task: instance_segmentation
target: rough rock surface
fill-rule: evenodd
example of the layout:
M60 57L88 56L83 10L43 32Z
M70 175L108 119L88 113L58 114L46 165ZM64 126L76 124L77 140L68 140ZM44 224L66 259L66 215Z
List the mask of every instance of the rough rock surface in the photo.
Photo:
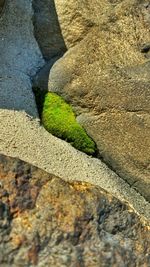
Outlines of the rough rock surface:
M43 66L44 62L41 52L36 41L34 37L34 32L32 20L33 14L32 5L32 1L19 0L7 0L6 7L2 16L0 19L0 108L6 109L25 110L29 114L35 117L39 116L38 115L33 93L32 92L32 88L31 77L36 73L39 68Z
M49 90L57 92L73 105L79 116L79 120L86 129L88 133L96 142L99 150L100 156L119 175L138 190L138 191L150 201L150 70L150 6L149 1L126 0L122 1L91 1L55 0L59 20L65 42L69 50L62 58L55 63L50 73L49 82Z
M131 204L134 209L142 216L150 220L150 203L146 201L143 197L112 171L100 160L95 158L90 157L74 148L68 143L53 136L49 133L41 126L38 121L29 116L24 112L8 110L0 110L0 153L8 155L13 157L17 157L43 169L50 173L54 174L65 180L78 180L91 183L99 186L105 189L112 194L113 194L121 200L126 201Z
M67 267L83 266L87 267L110 266L136 266L150 266L150 232L148 224L142 222L132 209L131 207L125 204L103 190L90 184L81 182L74 182L68 183L29 164L15 158L0 155L0 246L0 265L5 267L12 266L36 266L41 267L50 266Z

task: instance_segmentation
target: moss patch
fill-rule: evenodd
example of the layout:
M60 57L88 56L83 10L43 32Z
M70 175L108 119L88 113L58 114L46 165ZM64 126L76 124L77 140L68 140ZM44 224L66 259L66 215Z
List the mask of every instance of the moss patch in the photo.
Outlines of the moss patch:
M39 112L43 126L45 127L47 131L56 136L68 142L77 149L82 151L90 155L94 155L96 151L96 147L94 142L93 141L87 134L83 128L81 126L76 120L75 115L73 111L71 106L64 101L61 97L54 93L46 92L42 92L41 94L40 90L36 89L34 91Z

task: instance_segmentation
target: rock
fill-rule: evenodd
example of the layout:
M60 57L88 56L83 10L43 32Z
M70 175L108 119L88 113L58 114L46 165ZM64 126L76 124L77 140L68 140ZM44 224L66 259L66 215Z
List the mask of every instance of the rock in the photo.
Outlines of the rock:
M38 88L42 91L45 90L43 91L48 91L48 86L49 74L50 70L55 62L60 58L60 56L58 57L59 56L55 57L50 60L41 68L40 69L33 78L32 80L32 84L33 88Z
M82 121L83 125L88 125L88 134L94 138L99 148L100 157L104 158L108 165L113 167L114 170L122 177L134 188L142 194L145 198L149 200L150 196L150 165L148 160L149 158L150 147L149 133L150 129L150 118L148 114L144 114L131 112L106 112L98 116L89 116L78 118ZM109 131L104 129L109 129ZM120 132L124 130L124 132Z
M103 266L150 266L150 234L148 222L144 221L135 213L131 207L120 201L100 188L84 182L66 182L55 176L47 173L33 166L18 159L0 155L0 182L1 182L0 195L0 265L5 266L36 266L40 267L45 266L77 266L98 267L100 263Z
M84 153L82 153L71 146L71 145L64 141L55 137L49 133L40 125L39 121L35 119L23 112L8 110L0 110L0 153L14 157L17 157L43 169L50 173L52 173L67 181L73 180L76 181L88 182L97 186L103 188L123 201L130 203L137 213L149 220L150 220L150 204L137 192L105 164L99 159L92 157L90 157Z
M103 22L108 20L107 15L109 13L111 6L109 2L104 0L103 0L99 2L95 0L91 2L89 0L85 3L83 0L82 2L78 0L74 1L72 0L66 1L68 0L55 0L56 9L58 16L59 21L62 32L67 48L69 48L73 46L83 39L85 38L85 37L90 31L93 26L98 26L101 20L103 24ZM103 12L105 9L105 15Z
M97 144L100 156L114 171L131 185L135 187L147 200L150 200L150 91L150 74L149 47L150 33L149 29L150 23L149 11L150 5L145 1L140 2L135 0L131 1L85 1L64 1L56 0L56 8L65 43L69 49L67 53L59 60L55 63L50 72L49 81L49 90L62 95L66 100L72 104L77 114L80 115L78 119L92 138Z
M56 12L54 0L33 0L33 4L34 14L33 18L34 30L35 37L39 45L43 55L46 60L49 60L53 57L62 55L66 50L66 46L62 35L58 20L58 17Z
M38 117L38 114L32 89L31 78L45 63L37 43L34 36L34 31L32 21L33 12L32 7L31 1L19 0L21 1L16 1L6 0L7 4L5 9L3 15L0 20L0 58L1 62L0 67L0 109L7 109L18 110L22 111L25 110L26 112L34 117Z

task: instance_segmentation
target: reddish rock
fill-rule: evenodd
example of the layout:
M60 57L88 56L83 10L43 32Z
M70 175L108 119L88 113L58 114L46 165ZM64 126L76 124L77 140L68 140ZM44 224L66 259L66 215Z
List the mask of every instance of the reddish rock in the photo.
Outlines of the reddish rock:
M76 182L68 183L33 166L20 160L2 155L0 157L0 180L1 184L0 199L0 266L66 266L70 267L81 266L89 267L108 266L150 266L150 233L148 223L144 224L131 208L101 189L92 185L86 183Z

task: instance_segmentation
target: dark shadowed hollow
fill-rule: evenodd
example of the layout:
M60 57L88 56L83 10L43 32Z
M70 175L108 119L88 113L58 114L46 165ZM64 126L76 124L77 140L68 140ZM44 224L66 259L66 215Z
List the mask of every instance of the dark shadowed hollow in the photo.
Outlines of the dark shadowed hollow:
M0 0L0 15L1 15L3 10L6 3L6 0Z
M54 57L63 55L66 50L67 50L61 31L55 6L54 0L48 1L50 0L33 0L33 4L34 14L33 18L34 30L35 37L38 43L44 58L47 60L49 60Z

